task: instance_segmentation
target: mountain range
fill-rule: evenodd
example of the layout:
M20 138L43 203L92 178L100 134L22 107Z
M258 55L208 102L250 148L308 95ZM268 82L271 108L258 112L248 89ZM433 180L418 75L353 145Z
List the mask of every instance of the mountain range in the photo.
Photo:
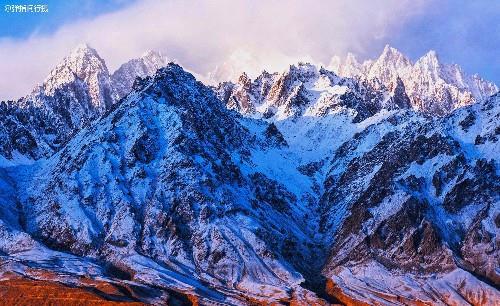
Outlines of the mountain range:
M84 289L109 302L185 305L496 305L500 299L499 276L500 181L498 171L500 99L497 86L478 77L466 75L459 66L442 64L434 51L428 53L414 63L396 49L386 46L380 58L359 64L351 53L344 61L334 56L328 68L300 62L279 73L264 72L253 80L243 73L236 82L225 82L209 87L155 51L126 63L111 74L95 50L85 44L78 47L53 70L42 84L20 100L0 103L0 274L3 280L41 281Z

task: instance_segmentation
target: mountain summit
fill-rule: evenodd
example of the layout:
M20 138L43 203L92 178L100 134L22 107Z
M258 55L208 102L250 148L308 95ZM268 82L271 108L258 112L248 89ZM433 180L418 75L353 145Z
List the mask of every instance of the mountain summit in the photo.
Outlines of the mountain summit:
M130 60L119 67L111 76L113 84L120 98L125 96L131 89L136 77L152 76L158 68L164 67L167 63L167 59L160 53L156 51L148 51L139 58Z
M113 104L116 98L109 76L109 72L103 59L98 54L96 50L92 48L87 44L81 44L71 52L71 54L62 61L49 75L45 80L39 90L43 95L53 96L58 89L67 84L78 82L84 84L87 88L90 99L90 107L94 108L97 112L101 113Z

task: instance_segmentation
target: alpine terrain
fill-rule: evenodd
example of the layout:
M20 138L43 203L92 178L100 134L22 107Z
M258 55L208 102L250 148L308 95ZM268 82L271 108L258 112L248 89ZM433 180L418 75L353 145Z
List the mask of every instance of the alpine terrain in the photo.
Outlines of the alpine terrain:
M344 59L334 57L327 68L299 62L282 72L264 72L253 80L245 72L235 81L207 87L177 64L170 63L160 54L152 51L126 63L112 74L96 51L85 44L78 47L53 70L42 84L20 100L0 103L0 296L6 303L51 301L62 304L252 305L500 305L500 141L500 94L496 85L476 75L469 76L457 65L443 64L432 50L414 63L397 50L387 45L378 59L358 63L351 53Z

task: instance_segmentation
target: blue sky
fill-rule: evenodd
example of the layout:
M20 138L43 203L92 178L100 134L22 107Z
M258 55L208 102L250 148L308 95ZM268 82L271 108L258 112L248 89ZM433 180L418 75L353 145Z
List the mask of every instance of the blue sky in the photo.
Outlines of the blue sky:
M408 21L399 33L395 33L389 37L388 42L415 58L430 49L435 49L444 61L461 65L469 73L478 73L485 78L491 80L500 86L500 0L476 0L472 1L462 0L442 0L428 6L424 14Z
M95 18L94 17L99 15L122 9L136 0L129 0L102 1L94 0L44 0L40 1L12 0L0 0L2 12L0 20L0 37L10 37L20 39L25 38L36 33L40 35L48 35L64 25L78 20ZM13 4L47 4L50 12L42 14L9 14L5 13L5 5L10 5Z
M387 43L405 53L414 61L431 49L436 50L443 62L460 64L467 73L478 73L485 78L500 84L500 58L497 53L500 48L500 0L462 0L319 0L312 2L305 0L274 1L230 0L205 1L197 0L117 0L109 1L87 0L47 0L35 1L1 0L0 26L0 73L11 77L0 79L0 99L13 98L26 94L37 83L41 82L50 70L79 43L87 42L99 52L112 71L125 61L151 49L156 49L201 76L208 74L226 76L242 71L279 70L298 60L327 63L333 55L344 55L351 50L361 60L378 56ZM13 14L4 12L4 4L49 4L49 14Z

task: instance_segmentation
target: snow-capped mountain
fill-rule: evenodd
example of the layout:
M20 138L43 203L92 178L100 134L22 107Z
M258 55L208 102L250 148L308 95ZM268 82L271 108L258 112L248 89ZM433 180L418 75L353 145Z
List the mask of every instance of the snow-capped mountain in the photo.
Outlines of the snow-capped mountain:
M298 296L303 289L298 284L305 279L297 270L307 271L307 263L315 258L310 247L314 227L304 222L306 210L300 197L315 197L303 192L295 193L267 174L268 166L261 165L263 173L256 168L253 154L275 154L275 158L282 158L279 148L285 145L275 127L267 123L239 118L225 108L210 89L204 86L178 66L171 64L167 68L159 70L153 79L144 80L114 111L78 133L61 151L34 167L19 172L8 169L6 175L14 179L20 191L15 197L20 203L19 214L5 221L2 234L2 250L10 254L49 253L47 248L105 262L142 283L181 291L200 290L206 292L208 298L237 303L242 299L273 299L290 298L289 291L292 287ZM223 297L211 292L217 287L225 288ZM287 175L302 176L297 169ZM25 222L17 223L18 218L24 218Z
M136 78L139 77L152 76L159 68L163 67L167 64L167 60L161 53L154 51L148 51L139 58L130 60L119 67L111 76L114 87L120 99L129 93Z
M106 65L94 49L83 43L78 47L56 67L50 73L43 83L35 88L32 93L16 101L1 102L3 110L0 117L3 126L1 155L10 159L15 155L32 159L50 156L71 138L74 133L101 115L115 103L116 97Z
M176 64L169 64L153 73L144 67L141 60L132 61L119 68L130 89L102 113L90 117L61 143L35 155L18 150L31 143L25 133L32 135L37 148L43 149L41 139L49 143L50 112L16 103L2 103L1 149L0 174L0 275L7 280L14 270L19 277L57 282L88 289L89 280L98 280L126 291L126 300L157 304L246 305L265 304L326 305L340 303L351 305L494 305L500 299L498 269L498 245L500 200L498 171L500 96L496 94L442 116L430 116L416 107L404 75L393 72L426 64L413 64L394 49L386 49L381 61L370 63L372 77L358 77L351 68L351 78L308 64L292 65L283 73L263 73L253 81L243 73L237 83L226 82L213 89L204 85ZM57 109L61 115L66 106L92 101L86 81L76 80L60 87L51 102L63 101L66 93L75 99ZM84 88L82 96L73 96L74 83ZM128 72L145 76L132 80ZM113 295L101 294L108 299L117 299Z
M498 87L494 84L483 79L477 74L467 76L457 64L449 65L441 63L435 51L430 51L413 63L403 54L395 48L386 45L380 57L374 60L368 60L360 64L352 53L343 60L336 56L332 58L328 68L341 76L348 77L354 77L376 83L381 83L388 87L391 82L398 77L402 80L413 107L428 114L441 115L447 114L457 108L472 104L476 101L482 100L498 92Z
M50 156L58 150L79 130L111 109L121 96L132 89L133 82L136 78L154 74L156 67L162 66L165 61L158 52L150 51L144 54L141 58L132 60L122 66L111 77L103 59L98 55L97 51L86 44L82 44L77 47L53 69L43 83L35 88L29 95L16 101L2 102L0 137L2 141L0 147L0 154L9 159L13 157L32 159Z

